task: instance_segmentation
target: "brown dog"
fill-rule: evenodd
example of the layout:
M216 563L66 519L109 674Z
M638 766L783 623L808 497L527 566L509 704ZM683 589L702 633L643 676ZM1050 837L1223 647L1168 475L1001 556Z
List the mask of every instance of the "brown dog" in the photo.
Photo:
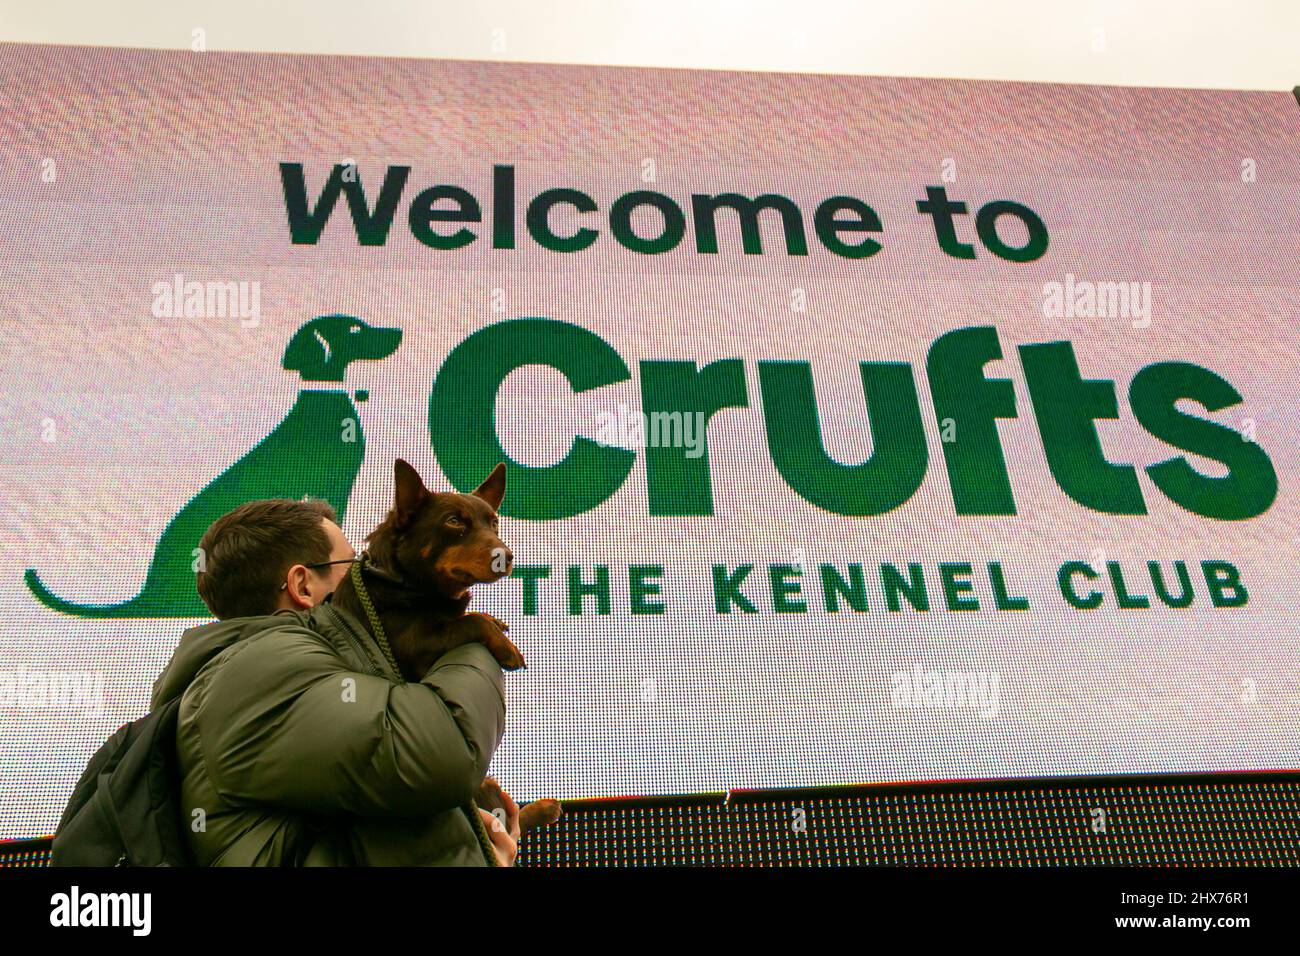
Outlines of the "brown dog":
M506 479L505 463L499 463L483 483L470 494L429 492L415 469L399 458L395 464L395 501L385 520L367 537L369 558L362 570L365 586L405 681L419 681L442 655L456 646L475 641L483 643L506 671L525 667L523 655L504 633L509 626L490 615L466 611L472 585L497 581L511 572L513 556L498 535L498 509L504 496ZM561 805L556 800L537 800L520 809L520 831L558 819ZM335 590L332 602L374 633L350 576ZM506 800L495 780L487 777L476 801L488 811L506 810Z

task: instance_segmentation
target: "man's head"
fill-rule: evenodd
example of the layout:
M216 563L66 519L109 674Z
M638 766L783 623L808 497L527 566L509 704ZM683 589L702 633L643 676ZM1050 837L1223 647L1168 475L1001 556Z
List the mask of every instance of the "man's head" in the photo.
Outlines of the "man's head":
M271 499L246 503L213 522L199 542L204 568L197 573L197 589L204 602L218 619L271 614L280 609L304 609L317 605L338 586L356 554L338 527L336 513L326 501Z

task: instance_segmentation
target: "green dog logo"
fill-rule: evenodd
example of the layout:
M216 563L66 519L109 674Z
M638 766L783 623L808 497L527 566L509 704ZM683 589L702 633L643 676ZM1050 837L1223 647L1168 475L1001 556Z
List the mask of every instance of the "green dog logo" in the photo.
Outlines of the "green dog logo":
M26 570L25 581L35 596L47 607L77 616L97 618L159 618L211 616L195 590L196 545L211 522L246 501L267 498L300 498L307 496L328 500L342 522L351 490L364 457L364 442L356 408L346 390L303 386L291 411L267 437L195 495L176 515L160 538L141 593L129 600L113 605L78 605L52 594L32 569ZM303 383L341 383L351 361L385 359L398 348L403 333L397 328L377 328L347 315L326 315L310 320L290 339L282 360L283 369L299 372Z

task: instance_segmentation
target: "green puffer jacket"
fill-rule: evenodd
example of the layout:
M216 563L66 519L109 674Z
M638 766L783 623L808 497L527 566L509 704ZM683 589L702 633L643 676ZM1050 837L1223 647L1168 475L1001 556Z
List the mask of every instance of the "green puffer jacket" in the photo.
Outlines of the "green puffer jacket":
M354 619L327 602L307 611L226 620L189 629L152 690L154 707L183 693L177 734L182 784L181 803L191 852L198 864L207 866L348 865L498 865L473 800L504 732L505 705L501 667L482 643L465 644L442 656L419 683L406 683L393 671L369 633Z

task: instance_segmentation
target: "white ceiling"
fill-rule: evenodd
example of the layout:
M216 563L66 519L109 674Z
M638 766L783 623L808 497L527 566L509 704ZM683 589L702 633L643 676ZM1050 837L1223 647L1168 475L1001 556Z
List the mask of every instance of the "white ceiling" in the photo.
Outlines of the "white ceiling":
M854 2L743 0L492 0L485 2L430 0L157 0L38 0L0 0L0 39L24 42L188 48L196 29L204 31L207 49L220 49L752 70L1003 79L1153 86L1288 90L1300 83L1300 0L1083 0L1071 4L1055 0L858 0Z

